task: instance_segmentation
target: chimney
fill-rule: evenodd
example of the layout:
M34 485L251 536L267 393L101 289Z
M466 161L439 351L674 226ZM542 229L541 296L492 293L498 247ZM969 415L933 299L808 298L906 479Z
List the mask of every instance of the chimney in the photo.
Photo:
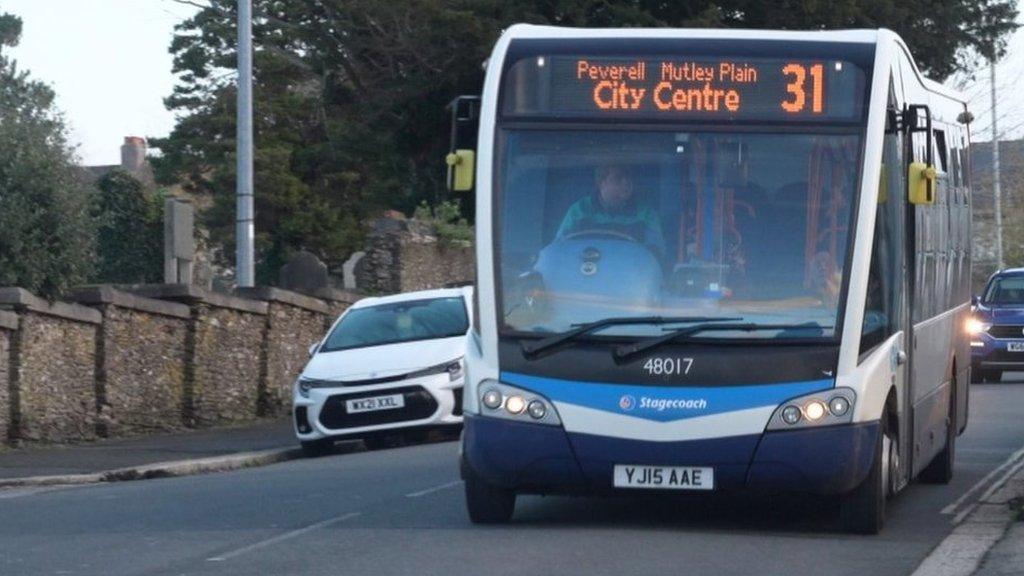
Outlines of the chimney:
M147 145L145 138L132 136L124 137L124 143L121 148L121 168L129 172L135 174L141 171L146 163Z

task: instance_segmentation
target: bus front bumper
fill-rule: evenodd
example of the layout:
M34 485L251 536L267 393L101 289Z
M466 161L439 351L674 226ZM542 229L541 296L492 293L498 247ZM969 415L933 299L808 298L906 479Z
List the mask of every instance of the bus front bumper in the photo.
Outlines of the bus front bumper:
M525 493L575 493L612 492L613 467L617 464L675 466L710 466L714 468L715 491L738 491L795 492L828 495L845 493L855 488L866 478L872 464L879 428L878 421L724 438L675 442L655 442L571 433L558 426L546 426L467 414L464 425L463 454L466 464L480 477L490 483Z

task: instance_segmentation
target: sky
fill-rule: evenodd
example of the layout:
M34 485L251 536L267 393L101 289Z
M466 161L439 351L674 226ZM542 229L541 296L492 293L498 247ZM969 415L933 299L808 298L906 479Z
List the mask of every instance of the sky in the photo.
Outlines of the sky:
M57 93L57 105L64 113L70 129L70 140L78 145L77 152L84 165L120 164L120 146L125 136L166 136L175 124L175 116L164 108L163 99L172 92L176 77L171 73L172 57L168 52L174 25L189 17L196 10L171 0L0 0L0 11L15 14L23 19L23 32L20 45L9 52L22 69L29 71L33 78L50 84Z
M0 10L18 15L23 19L24 29L20 46L11 51L22 69L28 69L34 78L50 84L58 94L57 105L65 114L82 163L88 165L117 164L120 160L120 146L125 136L166 136L174 126L175 116L164 108L163 99L171 93L175 82L168 47L173 36L173 26L193 14L196 9L171 0L0 0ZM1008 56L996 69L999 100L999 128L1003 139L1024 137L1024 100L1019 96L1024 87L1024 31L1019 31L1010 39ZM991 124L988 68L983 65L973 81L955 77L948 82L959 85L971 99L970 108L977 118L971 132L973 141L991 140Z

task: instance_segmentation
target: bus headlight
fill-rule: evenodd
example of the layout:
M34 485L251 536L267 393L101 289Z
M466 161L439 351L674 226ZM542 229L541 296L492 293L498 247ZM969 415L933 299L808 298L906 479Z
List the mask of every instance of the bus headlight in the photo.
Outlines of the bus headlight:
M491 380L480 383L479 389L481 393L479 397L482 408L480 415L524 422L549 425L560 425L561 421L554 407L549 400L533 392Z
M850 388L835 388L792 399L781 404L775 411L769 421L767 430L782 430L848 423L852 421L853 412L852 407L856 399L856 393Z

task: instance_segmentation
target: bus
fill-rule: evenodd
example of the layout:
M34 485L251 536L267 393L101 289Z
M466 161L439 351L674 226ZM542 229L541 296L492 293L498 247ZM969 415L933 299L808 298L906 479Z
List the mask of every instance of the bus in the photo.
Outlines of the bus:
M503 32L488 60L482 94L453 101L452 149L447 158L450 188L475 193L477 261L474 322L468 340L460 465L469 517L475 524L508 522L519 494L568 494L793 492L836 498L837 522L853 533L877 533L884 526L886 501L914 481L948 483L953 475L956 439L968 423L970 262L969 114L964 96L923 76L903 41L892 30L796 31L654 29L585 29L516 25Z

